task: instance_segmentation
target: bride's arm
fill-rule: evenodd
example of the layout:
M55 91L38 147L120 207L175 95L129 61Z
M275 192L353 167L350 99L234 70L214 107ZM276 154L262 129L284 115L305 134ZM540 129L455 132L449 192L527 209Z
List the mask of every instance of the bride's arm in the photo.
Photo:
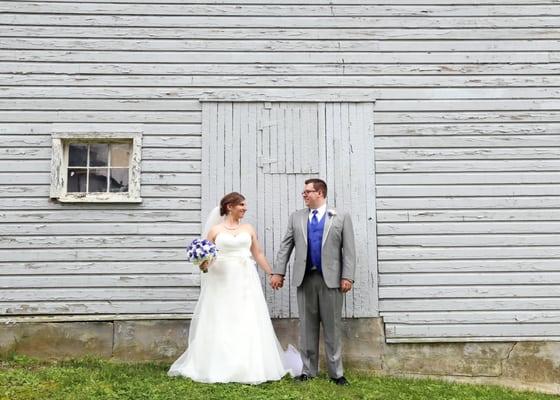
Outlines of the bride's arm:
M205 239L211 241L209 242L215 243L215 239L218 233L219 229L217 226L213 226L209 231ZM204 268L208 269L207 268L212 264L214 260L209 261L204 261L201 265L201 269Z
M250 227L251 238L252 240L251 247L250 249L254 259L263 271L268 275L272 274L272 269L265 256L263 252L259 242L257 238L256 233L253 227L249 225Z
M213 226L209 231L206 238L204 238L214 243L215 243L215 239L219 230L218 226Z

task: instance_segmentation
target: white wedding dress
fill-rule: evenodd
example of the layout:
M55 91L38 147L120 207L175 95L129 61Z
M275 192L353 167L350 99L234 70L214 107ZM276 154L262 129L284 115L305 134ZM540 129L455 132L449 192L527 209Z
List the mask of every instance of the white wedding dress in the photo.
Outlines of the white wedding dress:
M241 232L236 235L221 231L214 240L219 251L217 257L206 274L202 274L201 291L190 326L187 350L173 364L168 372L169 376L185 376L199 382L213 383L218 382L235 382L253 384L280 379L287 373L295 374L300 371L291 371L273 328L255 264L251 256L251 235L247 232Z

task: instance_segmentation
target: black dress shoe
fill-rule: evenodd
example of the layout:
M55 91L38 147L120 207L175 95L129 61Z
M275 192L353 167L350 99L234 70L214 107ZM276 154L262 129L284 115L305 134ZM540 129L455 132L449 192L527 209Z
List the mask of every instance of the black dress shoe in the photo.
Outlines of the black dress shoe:
M311 377L306 374L302 374L293 378L295 379L293 380L301 382L307 381L312 379L312 377Z
M350 385L350 384L347 379L343 376L342 376L338 378L331 378L331 381L337 385L346 386Z

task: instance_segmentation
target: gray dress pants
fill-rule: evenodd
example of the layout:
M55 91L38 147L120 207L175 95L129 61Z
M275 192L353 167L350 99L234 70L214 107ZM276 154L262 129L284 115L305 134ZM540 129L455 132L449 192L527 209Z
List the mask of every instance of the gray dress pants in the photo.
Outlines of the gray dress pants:
M326 285L320 272L314 271L306 273L302 284L297 289L297 296L300 325L300 347L303 363L303 374L313 377L318 374L319 354L319 341L320 327L322 323L327 361L328 373L331 378L338 378L343 376L342 355L342 337L341 333L342 323L341 319L342 315L343 295L338 288L330 289Z

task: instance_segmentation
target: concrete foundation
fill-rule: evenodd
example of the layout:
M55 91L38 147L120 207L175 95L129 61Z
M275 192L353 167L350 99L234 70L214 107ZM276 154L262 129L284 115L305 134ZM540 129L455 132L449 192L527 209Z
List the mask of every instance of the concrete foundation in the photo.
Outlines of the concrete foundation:
M387 375L434 377L466 382L499 384L524 389L531 389L560 394L560 342L518 342L393 344L385 344L383 324L380 318L348 319L344 321L344 363L349 367L372 370ZM162 361L171 362L186 349L189 320L161 320L88 322L31 322L3 323L0 327L0 355L19 354L48 359L75 358L90 355L128 361ZM281 343L285 346L289 343L298 344L298 320L275 320L274 325Z

